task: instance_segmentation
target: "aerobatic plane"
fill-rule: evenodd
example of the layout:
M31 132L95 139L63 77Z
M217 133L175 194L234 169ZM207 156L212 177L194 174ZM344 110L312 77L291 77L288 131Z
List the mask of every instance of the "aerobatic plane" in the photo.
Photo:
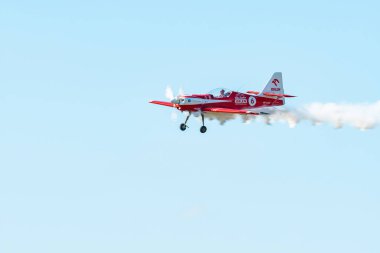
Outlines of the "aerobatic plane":
M200 133L204 133L208 130L204 124L205 115L210 114L227 114L250 115L254 116L271 114L266 109L285 105L285 98L290 98L295 96L284 94L282 74L281 72L274 73L262 92L252 91L241 92L233 91L223 88L215 89L205 94L181 95L175 96L169 95L171 102L159 101L150 101L150 103L165 106L176 108L182 112L188 112L185 122L180 125L180 129L184 131L188 128L187 123L191 115L198 116L200 115L202 119L202 125L200 129Z

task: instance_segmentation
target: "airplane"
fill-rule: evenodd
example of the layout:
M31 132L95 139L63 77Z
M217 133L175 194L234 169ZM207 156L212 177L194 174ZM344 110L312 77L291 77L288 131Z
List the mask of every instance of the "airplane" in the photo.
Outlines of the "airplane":
M262 92L252 91L241 92L229 90L224 88L217 88L205 94L182 95L172 96L171 101L169 102L152 100L150 103L175 108L183 112L189 112L184 123L180 124L180 130L184 131L188 128L187 123L192 114L196 117L200 115L202 119L202 125L200 129L200 133L204 133L208 130L204 123L205 114L224 114L247 115L257 116L270 114L266 109L285 105L285 98L292 98L296 96L284 94L282 74L281 72L275 72L265 87Z

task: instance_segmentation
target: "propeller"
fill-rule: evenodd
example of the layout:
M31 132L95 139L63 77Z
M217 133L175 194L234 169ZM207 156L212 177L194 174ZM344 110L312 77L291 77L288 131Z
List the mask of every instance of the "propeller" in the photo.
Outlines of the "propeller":
M174 104L178 104L179 102L179 97L184 95L184 91L183 91L182 87L180 88L177 96L174 95L173 89L169 86L167 86L165 92L165 97L170 100L170 102ZM171 118L173 121L177 121L178 117L178 111L176 110L171 112Z
M185 94L185 93L182 87L180 87L179 90L179 95L182 96Z
M174 98L174 94L172 89L169 85L168 87L167 85L165 93L166 98L170 99L168 100L173 100Z
M178 118L178 112L175 110L173 110L171 114L171 120L174 122L176 122Z
M170 100L170 102L174 104L178 104L179 102L179 97L184 95L184 92L182 88L180 88L177 96L174 96L174 94L173 89L169 86L167 86L166 89L165 93L165 97Z

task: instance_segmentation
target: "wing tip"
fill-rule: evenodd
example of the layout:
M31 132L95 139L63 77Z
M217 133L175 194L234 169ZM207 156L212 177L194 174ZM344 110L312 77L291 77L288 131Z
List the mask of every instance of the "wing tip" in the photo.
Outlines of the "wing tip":
M148 102L150 103L160 105L170 107L175 107L175 105L169 102L160 101L152 100Z

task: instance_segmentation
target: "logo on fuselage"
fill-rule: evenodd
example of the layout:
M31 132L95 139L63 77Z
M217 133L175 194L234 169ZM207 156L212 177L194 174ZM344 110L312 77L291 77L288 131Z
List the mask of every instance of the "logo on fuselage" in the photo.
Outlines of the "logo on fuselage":
M247 97L245 95L241 94L240 94L236 96L235 99L235 104L247 104L248 102Z

